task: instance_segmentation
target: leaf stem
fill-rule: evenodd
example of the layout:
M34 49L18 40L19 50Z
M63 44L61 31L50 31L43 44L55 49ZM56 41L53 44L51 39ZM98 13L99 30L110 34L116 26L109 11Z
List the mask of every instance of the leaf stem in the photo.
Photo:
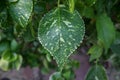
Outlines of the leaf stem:
M60 5L60 0L58 0L58 9Z

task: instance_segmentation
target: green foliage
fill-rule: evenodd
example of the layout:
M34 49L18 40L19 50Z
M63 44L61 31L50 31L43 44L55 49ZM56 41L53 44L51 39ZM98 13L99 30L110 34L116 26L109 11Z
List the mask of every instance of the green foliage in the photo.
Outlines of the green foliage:
M11 0L9 0L10 4L9 2L9 12L11 15L14 21L15 21L23 27L25 27L28 23L29 18L31 14L33 8L33 4L32 0L19 0L19 1L15 3L11 3Z
M88 72L85 80L108 80L106 74L106 72L103 66L99 65L94 65L96 66L92 66Z
M21 55L18 55L14 53L11 53L10 50L7 50L2 53L2 58L0 60L0 68L4 70L5 71L6 71L12 68L15 69L19 70L20 67L22 63L22 59Z
M0 69L6 71L11 69L15 69L19 70L20 67L29 65L33 67L37 66L41 68L41 72L44 74L48 73L52 69L56 70L57 72L52 75L51 75L50 79L53 80L75 80L75 75L73 71L75 67L79 67L79 63L74 60L69 60L69 56L75 51L82 41L84 36L84 40L81 47L85 47L89 48L88 53L90 56L90 61L93 65L89 71L87 75L86 80L98 80L100 77L100 80L107 80L105 69L101 66L95 64L105 65L103 64L105 63L107 59L117 70L119 68L120 60L119 62L120 56L119 58L120 50L120 11L119 9L120 5L120 0L1 0L0 3ZM57 66L54 61L53 58L55 59L57 63L60 68L61 72L59 72Z
M102 14L98 16L97 19L96 25L97 29L98 37L98 42L101 43L106 50L107 52L108 48L110 48L110 47L113 42L115 38L115 28L110 18L105 14Z
M102 47L98 45L95 45L91 47L88 52L90 55L90 61L93 61L95 59L99 59L101 56L103 52L103 48Z

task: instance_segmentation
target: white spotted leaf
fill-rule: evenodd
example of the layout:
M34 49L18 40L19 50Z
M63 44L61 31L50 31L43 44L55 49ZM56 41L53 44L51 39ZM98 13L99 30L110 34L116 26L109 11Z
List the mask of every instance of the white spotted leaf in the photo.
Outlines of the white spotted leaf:
M40 22L38 32L38 36L39 40L43 46L47 49L54 58L56 61L61 70L62 70L63 67L69 56L75 51L82 41L84 36L85 30L84 23L81 17L77 11L75 10L73 13L69 12L69 10L59 7L61 8L57 8L52 10L45 15Z
M28 21L32 12L33 8L33 1L31 0L18 0L17 2L13 3L11 3L11 0L9 0L9 12L14 21L16 22L23 27L26 27L28 23Z

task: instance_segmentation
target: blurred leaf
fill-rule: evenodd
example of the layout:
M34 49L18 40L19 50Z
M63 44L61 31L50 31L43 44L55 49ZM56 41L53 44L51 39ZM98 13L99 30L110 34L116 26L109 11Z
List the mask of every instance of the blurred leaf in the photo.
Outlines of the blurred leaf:
M11 50L14 51L17 49L18 45L17 41L13 39L11 42Z
M93 8L89 7L84 7L84 8L81 13L83 17L84 16L88 18L93 18L94 16L94 12ZM88 13L89 13L89 14L88 15Z
M95 45L93 46L89 49L88 54L90 54L90 61L93 61L95 59L99 59L101 57L103 50L103 48L98 45Z
M49 80L64 80L62 77L60 72L56 72L52 74L49 78Z
M20 25L23 27L26 27L28 23L28 21L30 17L33 7L33 3L32 0L19 0L18 2L14 3L10 3L9 6L9 10L10 14L14 20L15 21Z
M9 61L11 58L11 54L13 54L9 51L11 50L5 50L2 54L2 58L5 60Z
M113 42L115 38L115 28L112 21L111 20L106 14L102 14L98 16L97 19L96 25L97 29L98 38L98 42L100 42L102 44L106 51L106 53L109 47L110 49L110 47Z
M21 55L17 55L17 59L13 62L13 65L15 69L19 70L22 64L22 61L23 59Z
M88 72L85 80L108 80L107 77L106 72L103 66L97 65L96 66L92 66L89 70Z
M15 61L17 59L17 55L15 53L11 53L11 51L9 50L5 50L2 54L2 59L7 60L9 62Z
M5 71L7 71L9 68L9 61L8 60L0 59L0 68Z
M51 59L51 55L49 54L47 54L46 57L49 62L53 61Z
M9 42L5 41L1 41L0 44L0 53L4 51L9 48Z
M39 40L43 46L47 49L54 58L56 61L61 71L63 67L66 62L66 61L71 54L75 51L76 48L77 50L77 46L79 46L83 39L84 34L85 32L84 23L82 19L77 11L73 11L75 12L72 14L68 11L66 9L59 7L61 8L57 8L54 10L52 10L46 14L43 18L40 23L39 28L38 36Z
M63 73L62 73L64 77L68 80L70 80L71 76L71 71L67 71Z
M96 0L95 9L96 7L97 14L100 14L104 12L105 8L105 0Z

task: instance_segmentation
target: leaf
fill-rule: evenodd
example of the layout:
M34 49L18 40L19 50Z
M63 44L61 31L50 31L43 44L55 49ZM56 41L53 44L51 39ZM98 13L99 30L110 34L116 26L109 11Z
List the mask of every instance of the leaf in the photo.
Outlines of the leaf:
M23 59L21 55L17 55L17 59L13 62L13 65L15 69L19 70L22 64Z
M9 61L2 59L0 59L0 68L5 71L7 71L9 68Z
M11 42L11 50L14 51L18 48L18 44L16 40L14 38Z
M106 72L103 66L97 65L96 66L92 66L89 70L88 72L85 80L108 80L107 77Z
M0 62L0 68L5 71L9 70L10 66L14 69L20 70L18 69L21 67L22 63L22 56L20 55L18 55L14 53L12 53L8 50L4 51L1 57Z
M99 45L95 45L91 47L88 52L90 55L90 61L94 61L92 60L97 59L102 55L103 50L102 47L99 46Z
M0 53L2 53L4 51L9 48L9 42L6 41L2 41L0 42ZM1 54L0 54L1 55Z
M14 21L15 21L20 25L23 27L26 27L28 23L28 21L32 12L33 6L33 1L31 0L19 0L18 2L14 3L10 3L9 6L9 10L10 14Z
M115 29L113 23L109 17L105 14L102 14L98 16L96 24L98 37L98 40L103 46L106 50L107 52L108 48L110 48L110 47L113 42L115 38Z
M86 7L82 8L81 13L82 11L82 16L85 16L87 18L93 18L94 16L94 12L93 8L89 7L84 6ZM88 15L88 13L89 13L89 14Z
M64 80L62 77L60 72L56 72L54 73L50 76L49 80Z
M82 19L77 11L75 11L72 13L71 13L67 10L61 7L59 8L55 8L57 9L52 10L46 14L40 22L39 27L38 36L39 40L43 46L44 46L46 50L47 49L54 58L56 61L58 65L61 69L62 71L62 68L64 65L69 56L75 51L76 48L77 50L77 46L79 46L83 39L83 38L85 31L84 23Z

